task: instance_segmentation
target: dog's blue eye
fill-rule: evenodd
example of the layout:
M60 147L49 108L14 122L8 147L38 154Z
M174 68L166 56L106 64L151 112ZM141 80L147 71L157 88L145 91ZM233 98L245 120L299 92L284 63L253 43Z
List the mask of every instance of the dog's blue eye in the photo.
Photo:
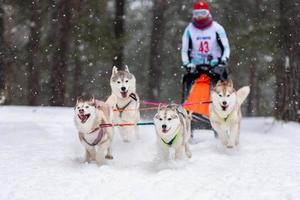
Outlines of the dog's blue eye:
M89 108L89 106L85 106L85 108Z

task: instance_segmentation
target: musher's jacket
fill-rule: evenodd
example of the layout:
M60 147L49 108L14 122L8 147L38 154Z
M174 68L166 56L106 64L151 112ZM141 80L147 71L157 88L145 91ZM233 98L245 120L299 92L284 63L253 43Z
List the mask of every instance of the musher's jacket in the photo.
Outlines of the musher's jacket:
M221 25L214 21L213 21L212 25L207 28L202 30L197 28L191 23L187 26L184 32L182 39L182 45L181 54L183 65L187 65L188 63L201 64L208 64L210 57L214 60L218 60L220 58L228 61L230 54L230 49L228 40L224 29Z

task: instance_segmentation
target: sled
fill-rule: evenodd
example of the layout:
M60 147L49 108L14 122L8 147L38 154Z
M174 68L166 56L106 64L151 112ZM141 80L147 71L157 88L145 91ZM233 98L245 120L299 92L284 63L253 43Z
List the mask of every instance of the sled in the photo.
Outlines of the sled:
M187 69L187 73L184 75L182 84L183 88L182 99L183 104L186 110L192 113L193 120L192 121L192 130L199 129L212 129L209 119L209 113L210 95L210 91L213 81L214 83L219 80L223 80L227 79L227 68L223 67L212 67L208 65L197 65L195 73Z

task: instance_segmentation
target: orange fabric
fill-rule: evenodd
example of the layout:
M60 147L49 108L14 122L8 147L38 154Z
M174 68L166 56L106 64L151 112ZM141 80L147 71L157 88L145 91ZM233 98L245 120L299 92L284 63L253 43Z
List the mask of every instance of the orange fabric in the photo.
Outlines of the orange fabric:
M206 101L210 101L210 79L207 75L203 74L197 79L196 79L191 89L188 97L185 103L194 103L196 104L184 106L186 107L184 108L189 111L207 116L209 116L209 104L197 104L197 103Z

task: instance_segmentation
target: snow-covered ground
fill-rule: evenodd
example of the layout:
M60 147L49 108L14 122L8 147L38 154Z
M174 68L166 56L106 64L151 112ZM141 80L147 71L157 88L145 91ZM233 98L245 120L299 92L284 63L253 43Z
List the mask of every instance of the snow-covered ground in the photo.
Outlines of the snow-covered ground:
M117 133L113 144L114 150L114 160L108 161L106 165L99 167L94 163L90 164L84 164L80 162L83 158L83 151L73 124L73 108L50 108L2 106L0 110L0 200L42 200L53 199L57 200L108 199L127 200L168 199L223 200L231 199L240 200L300 200L300 125L295 123L282 124L274 121L270 118L245 118L242 123L241 136L241 146L234 150L224 150L214 138L210 132L199 132L195 134L199 143L190 146L194 157L178 162L172 161L161 163L155 161L156 146L154 129L150 126L140 127L141 140L127 144L123 143Z

